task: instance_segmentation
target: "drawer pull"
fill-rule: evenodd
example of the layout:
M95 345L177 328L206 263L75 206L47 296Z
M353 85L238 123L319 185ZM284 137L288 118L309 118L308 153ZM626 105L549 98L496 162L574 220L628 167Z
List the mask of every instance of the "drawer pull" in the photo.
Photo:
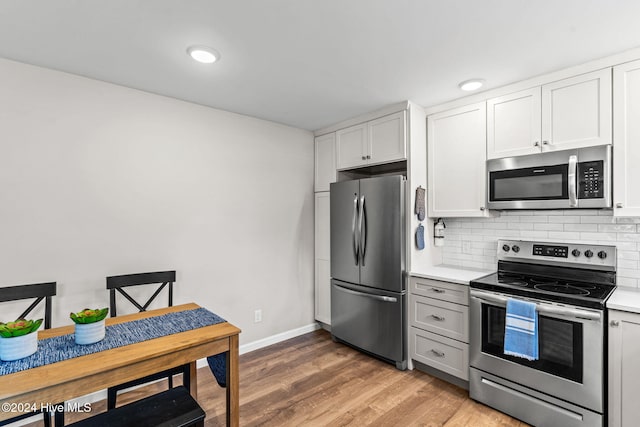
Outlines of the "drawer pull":
M436 320L439 321L444 321L445 319L445 317L433 314L432 313L431 317Z
M431 291L437 293L445 293L445 290L440 289L436 288L431 288Z
M444 357L445 355L445 353L441 351L433 349L430 349L431 353L438 357Z

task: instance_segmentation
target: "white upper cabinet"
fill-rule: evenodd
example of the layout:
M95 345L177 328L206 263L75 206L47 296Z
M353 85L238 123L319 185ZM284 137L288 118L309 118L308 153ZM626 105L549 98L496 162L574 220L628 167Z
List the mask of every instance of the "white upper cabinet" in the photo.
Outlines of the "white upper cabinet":
M337 169L344 169L367 165L367 156L368 132L367 123L363 123L358 125L336 131Z
M350 169L370 165L406 160L406 114L404 110L396 113L371 121L336 131L337 166L338 170Z
M405 112L402 111L397 113L368 122L368 135L369 139L368 150L369 148L368 160L370 164L377 163L386 163L406 159L406 139Z
M486 212L486 103L482 102L431 115L427 117L428 204L428 217L470 217L485 216Z
M613 77L614 117L613 164L614 162L613 195L614 216L640 216L640 166L640 115L640 61L635 61L615 67Z
M335 137L335 133L329 133L315 138L315 192L328 191L331 183L336 181L336 170Z
M612 144L612 101L611 68L605 69L581 75L542 86L542 147L543 151L570 149L609 144Z
M531 89L488 100L487 105L487 155L489 159L531 154L540 152L541 132L541 92L540 87Z
M607 68L493 99L487 100L487 159L498 158L601 145L612 144L611 69Z

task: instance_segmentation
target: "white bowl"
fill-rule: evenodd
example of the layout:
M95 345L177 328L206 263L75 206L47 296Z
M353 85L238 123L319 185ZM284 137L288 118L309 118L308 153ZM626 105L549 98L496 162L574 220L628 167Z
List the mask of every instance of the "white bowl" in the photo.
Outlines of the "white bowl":
M37 351L38 345L38 336L37 332L33 332L26 335L16 337L6 338L0 337L0 360L7 361L12 361L24 358L33 354Z
M84 345L91 344L101 341L105 336L105 320L103 320L98 322L86 324L75 324L75 340L76 344Z

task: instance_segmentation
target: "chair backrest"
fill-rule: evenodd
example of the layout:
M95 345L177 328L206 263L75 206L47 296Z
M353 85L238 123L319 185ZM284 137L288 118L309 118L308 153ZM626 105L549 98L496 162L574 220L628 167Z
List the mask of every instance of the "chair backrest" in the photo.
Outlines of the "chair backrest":
M52 296L56 296L56 291L57 285L55 281L46 283L23 285L4 287L0 287L0 302L5 302L22 300L36 298L31 304L18 318L26 318L30 312L44 300L45 308L45 315L44 319L45 325L45 329L49 329L51 325Z
M149 306L165 287L168 287L168 306L173 306L173 285L175 281L176 271L163 271L161 272L142 273L125 275L111 276L106 278L106 287L110 292L110 312L112 317L117 316L116 303L116 291L122 295L141 312L146 311ZM147 301L142 305L129 295L123 288L150 284L160 284L159 287Z

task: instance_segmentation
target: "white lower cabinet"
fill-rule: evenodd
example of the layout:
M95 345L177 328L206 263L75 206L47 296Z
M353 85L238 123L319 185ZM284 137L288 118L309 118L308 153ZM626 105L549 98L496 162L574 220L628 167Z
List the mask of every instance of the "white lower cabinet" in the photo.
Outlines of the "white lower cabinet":
M468 286L454 283L415 277L410 277L409 292L409 349L411 359L466 381L469 379L469 322L468 299Z
M315 319L325 324L330 325L331 321L330 290L330 192L319 192L315 194L315 284Z
M640 394L640 314L614 310L609 310L609 350L608 375L609 427L634 427L638 425L640 418L640 406L637 399Z

